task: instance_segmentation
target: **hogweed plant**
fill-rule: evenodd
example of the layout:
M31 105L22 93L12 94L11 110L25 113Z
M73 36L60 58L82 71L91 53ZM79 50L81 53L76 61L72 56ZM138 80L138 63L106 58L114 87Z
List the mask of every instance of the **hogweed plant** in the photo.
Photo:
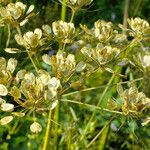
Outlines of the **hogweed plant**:
M85 25L80 25L80 28L76 28L72 22L74 14L82 7L90 4L93 0L67 0L66 5L72 9L73 15L70 22L65 22L61 20L55 21L51 24L41 25L41 28L37 28L32 31L25 31L23 27L35 14L33 4L29 7L21 2L11 3L7 5L1 5L0 10L0 27L8 27L8 39L5 40L6 44L5 52L10 53L13 58L14 54L19 56L22 53L26 53L33 67L33 70L18 67L22 60L11 58L7 60L2 55L0 58L0 109L2 113L0 120L1 126L5 126L11 122L15 122L18 118L22 119L28 116L34 117L29 127L32 133L39 134L44 130L45 134L43 146L43 150L47 150L51 147L56 148L60 143L69 149L81 149L89 148L97 139L106 127L110 125L112 121L123 115L126 119L131 118L137 122L141 122L142 126L148 126L150 119L149 113L150 109L150 98L144 93L144 89L141 83L149 80L150 70L150 54L149 50L150 32L150 26L148 22L138 17L134 18L128 19L128 23L129 27L127 28L120 24L117 26L112 23L101 20L96 21L93 27L89 28ZM74 120L77 120L76 113L70 105L72 103L87 107L93 111L92 116L86 120L86 125L79 127L76 136L65 145L65 133L59 134L62 127L58 124L59 120L59 115L61 108L65 102L70 110ZM91 140L86 139L97 111L109 114L108 121L99 133ZM104 88L104 91L99 90L97 104L89 104L80 100L76 101L76 96L85 91L90 91ZM99 86L86 88L86 80L92 76L94 76L97 71L100 75L104 73L109 76L113 74L106 85L106 82ZM48 113L46 132L45 125L41 124L36 117L36 115ZM116 90L105 107L102 106L102 103L105 99L107 92L112 88ZM10 42L10 34L13 35L12 40L19 46L15 47L11 47ZM116 107L108 107L113 102ZM122 70L127 70L123 75ZM54 50L56 54L50 53ZM75 99L70 101L70 98Z

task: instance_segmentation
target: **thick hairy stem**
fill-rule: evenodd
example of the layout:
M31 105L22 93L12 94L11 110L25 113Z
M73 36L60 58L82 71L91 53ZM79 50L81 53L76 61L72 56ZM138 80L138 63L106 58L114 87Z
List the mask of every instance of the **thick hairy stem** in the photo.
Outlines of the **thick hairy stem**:
M46 131L44 139L44 143L43 148L42 150L50 150L49 143L50 145L50 138L51 132L52 120L51 122L52 118L52 114L53 114L52 110L50 110L49 113L47 125Z

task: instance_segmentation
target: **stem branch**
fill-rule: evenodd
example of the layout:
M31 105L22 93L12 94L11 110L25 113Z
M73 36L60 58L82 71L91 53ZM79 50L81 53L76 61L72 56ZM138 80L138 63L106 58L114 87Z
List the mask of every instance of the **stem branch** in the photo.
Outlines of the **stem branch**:
M113 74L107 85L104 90L101 97L98 102L97 105L97 107L100 105L107 91L113 80L115 76L115 74ZM82 135L80 139L82 141L84 138L88 129L89 129L90 122L92 121L96 113L96 109L92 114L92 115L88 122L86 128L85 126L85 130L84 130ZM103 108L102 110L104 110Z
M44 140L43 150L50 150L49 144L50 142L51 128L51 126L52 122L51 124L52 114L52 110L50 110L49 113L47 126L45 135Z
M92 105L85 103L80 102L72 100L64 99L63 99L60 101L67 102L77 104L85 106L96 109L97 110L102 110L108 112L117 114L124 115L122 112L111 110L104 108L98 106Z
M75 13L74 9L73 11L72 9L72 15L70 21L71 22L73 22L74 17Z
M9 46L11 34L10 30L10 26L8 24L7 26L8 32L8 36L6 44L6 48Z
M26 50L29 57L37 73L38 73L38 69L35 64L33 59L29 51L27 50Z

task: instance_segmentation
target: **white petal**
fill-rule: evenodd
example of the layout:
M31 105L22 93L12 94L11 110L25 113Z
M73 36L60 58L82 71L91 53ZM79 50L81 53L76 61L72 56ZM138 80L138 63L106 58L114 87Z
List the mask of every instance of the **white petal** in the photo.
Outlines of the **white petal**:
M16 48L5 48L5 51L9 53L16 53L20 52L20 50Z
M13 116L7 116L5 117L0 120L0 124L3 125L5 125L9 123L13 120Z
M60 80L54 77L52 78L51 78L49 82L48 87L51 88L57 89L60 85Z
M31 132L36 133L38 133L42 131L42 126L37 122L33 122L35 123L31 124L30 128Z
M45 32L48 34L51 34L52 31L49 25L43 25L42 28L44 31Z
M0 84L0 96L6 96L8 93L8 91L6 87L2 84Z
M47 85L48 84L51 77L50 76L48 72L44 70L40 70L39 69L38 74L40 78L40 79L44 85Z
M20 45L23 45L24 44L23 37L18 34L16 34L15 37L16 42Z
M17 60L16 60L12 58L11 57L8 61L7 66L7 71L11 71L9 72L13 73L17 65Z
M14 109L14 105L9 103L3 103L1 106L1 110L7 112L12 112Z
M76 67L76 71L79 72L83 71L85 69L86 65L87 64L82 61L78 63Z
M7 102L3 99L1 98L0 98L0 106L5 103Z
M42 33L41 29L37 28L34 30L34 32L38 37L39 40L42 36Z
M43 62L49 65L51 65L51 60L49 55L46 54L42 56L42 60L45 61Z
M30 5L30 6L27 12L26 13L27 15L33 11L34 9L34 5Z
M143 59L143 65L146 67L150 66L150 55L145 55Z
M25 115L25 113L19 112L12 112L13 115L19 117L24 117Z
M55 108L57 106L58 102L58 100L55 100L53 103L52 101L51 110Z
M20 26L21 26L25 25L28 21L27 17L25 20L24 18L24 20L20 22Z

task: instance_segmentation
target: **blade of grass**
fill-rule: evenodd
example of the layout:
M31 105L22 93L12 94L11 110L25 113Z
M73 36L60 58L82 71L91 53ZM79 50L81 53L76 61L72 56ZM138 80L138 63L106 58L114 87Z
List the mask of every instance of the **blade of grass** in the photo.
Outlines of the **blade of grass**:
M72 107L69 107L69 109L73 118L73 119L76 123L78 120L77 116L76 116L75 112ZM82 133L82 132L81 128L78 128L78 131L81 135Z
M108 135L110 126L107 126L103 131L101 136L99 140L100 141L99 144L99 150L103 150L106 144L106 142Z
M98 133L93 139L86 147L87 150L95 141L96 139L97 141L97 139L105 130L110 124L113 119L114 119L116 115L114 116L109 120L111 121L108 121L105 125L100 131L99 133L98 131Z
M133 14L134 18L138 13L138 11L142 3L142 0L138 0L138 3L135 10Z

